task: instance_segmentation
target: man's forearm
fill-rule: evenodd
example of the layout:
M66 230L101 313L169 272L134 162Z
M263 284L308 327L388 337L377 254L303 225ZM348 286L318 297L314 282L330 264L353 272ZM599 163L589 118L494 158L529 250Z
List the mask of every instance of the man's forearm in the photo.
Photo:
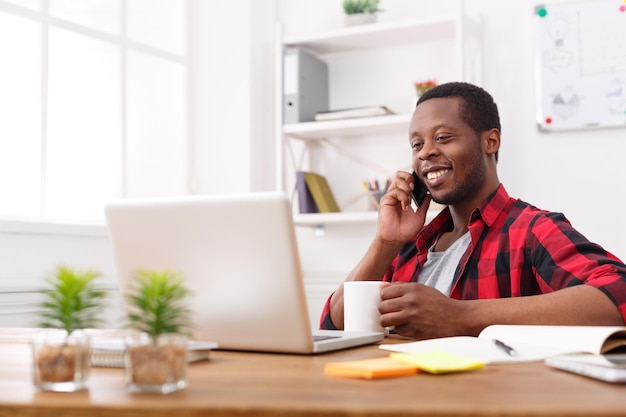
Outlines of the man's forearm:
M624 321L619 311L613 302L599 289L586 285L578 285L546 294L532 296L482 300L467 300L462 303L465 314L458 318L463 321L463 325L468 334L477 335L483 329L492 324L527 324L550 325L625 325Z

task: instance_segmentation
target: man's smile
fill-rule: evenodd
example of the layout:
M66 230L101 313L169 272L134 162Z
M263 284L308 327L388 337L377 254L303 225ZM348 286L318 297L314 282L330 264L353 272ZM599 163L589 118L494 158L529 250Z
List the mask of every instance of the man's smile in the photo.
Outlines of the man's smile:
M424 175L426 179L425 183L430 187L435 187L440 185L448 178L452 171L452 169L448 168L441 168L432 168L432 170L424 171Z

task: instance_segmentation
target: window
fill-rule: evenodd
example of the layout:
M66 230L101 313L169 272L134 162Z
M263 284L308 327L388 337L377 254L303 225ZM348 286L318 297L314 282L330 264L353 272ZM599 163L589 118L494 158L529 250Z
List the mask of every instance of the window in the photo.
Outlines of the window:
M83 220L102 219L102 203L113 198L188 194L189 190L189 160L188 93L191 89L188 40L189 26L189 0L0 0L0 52L3 63L0 67L0 209L0 215Z

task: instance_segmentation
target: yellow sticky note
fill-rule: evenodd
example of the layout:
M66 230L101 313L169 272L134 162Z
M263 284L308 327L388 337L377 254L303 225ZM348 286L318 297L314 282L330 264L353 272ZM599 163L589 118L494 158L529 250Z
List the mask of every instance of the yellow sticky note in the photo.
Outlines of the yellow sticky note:
M415 366L421 370L434 374L456 372L478 369L483 367L485 363L475 360L462 357L441 351L429 351L431 352L411 353L391 353L389 357Z
M383 378L415 374L418 372L417 367L405 361L396 360L389 357L341 362L331 362L326 364L324 371L327 376L332 376L372 379Z

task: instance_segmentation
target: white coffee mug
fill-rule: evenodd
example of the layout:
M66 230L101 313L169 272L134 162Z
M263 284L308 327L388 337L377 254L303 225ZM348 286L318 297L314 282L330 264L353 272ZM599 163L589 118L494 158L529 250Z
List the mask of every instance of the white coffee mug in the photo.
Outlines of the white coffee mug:
M344 290L344 331L362 332L365 331L383 332L380 322L380 314L378 308L381 300L380 293L381 281L348 281L343 284Z

